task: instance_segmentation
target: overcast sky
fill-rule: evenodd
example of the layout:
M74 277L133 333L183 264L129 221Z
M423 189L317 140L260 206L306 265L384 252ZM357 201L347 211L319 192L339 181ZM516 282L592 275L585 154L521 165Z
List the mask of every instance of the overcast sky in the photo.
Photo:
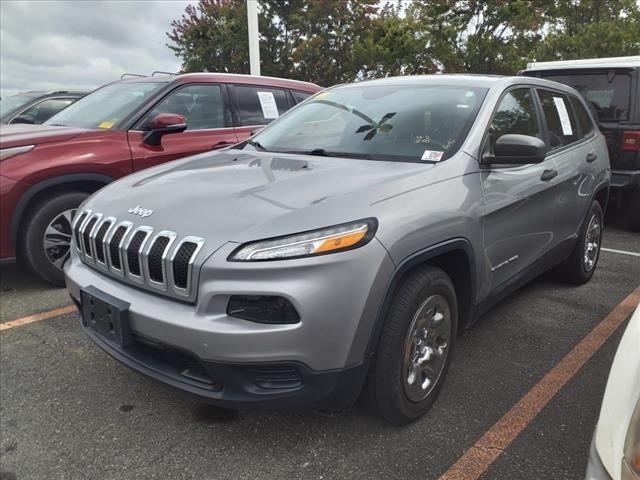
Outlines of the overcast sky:
M0 93L2 97L21 91L58 89L93 88L117 79L125 72L148 74L155 70L178 71L181 62L166 45L171 21L180 17L188 3L196 3L196 0L185 0L45 1L0 0Z

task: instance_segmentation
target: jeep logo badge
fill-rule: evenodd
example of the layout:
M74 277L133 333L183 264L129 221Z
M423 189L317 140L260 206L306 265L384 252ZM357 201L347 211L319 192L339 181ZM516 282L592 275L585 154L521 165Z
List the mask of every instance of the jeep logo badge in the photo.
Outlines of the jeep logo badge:
M143 208L139 205L135 207L128 210L128 213L141 216L143 218L145 218L149 216L153 213L153 210Z

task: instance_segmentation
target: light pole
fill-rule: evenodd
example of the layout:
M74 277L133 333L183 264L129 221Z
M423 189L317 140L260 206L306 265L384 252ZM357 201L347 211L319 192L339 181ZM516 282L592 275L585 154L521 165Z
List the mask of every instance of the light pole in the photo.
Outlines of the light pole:
M260 61L259 40L258 17L257 0L246 0L247 6L248 35L249 47L250 71L251 75L260 75Z

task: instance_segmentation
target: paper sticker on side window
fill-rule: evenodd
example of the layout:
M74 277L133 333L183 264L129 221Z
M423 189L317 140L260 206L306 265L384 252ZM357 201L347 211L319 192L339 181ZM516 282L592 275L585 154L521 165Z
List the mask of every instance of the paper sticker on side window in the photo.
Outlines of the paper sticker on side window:
M422 161L424 161L439 162L443 156L444 152L440 151L435 151L425 150L421 158Z
M274 96L272 92L257 92L262 110L263 115L265 119L275 119L279 117L279 113Z
M573 134L571 123L566 107L565 103L561 97L553 97L554 102L560 119L563 135L568 136L572 136Z

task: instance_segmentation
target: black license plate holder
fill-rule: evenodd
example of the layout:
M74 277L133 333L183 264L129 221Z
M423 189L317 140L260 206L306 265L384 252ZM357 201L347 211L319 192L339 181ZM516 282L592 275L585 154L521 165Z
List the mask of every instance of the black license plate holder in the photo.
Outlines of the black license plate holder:
M116 298L91 286L81 290L81 315L83 325L97 334L101 337L123 348L130 347L133 343L133 339L129 323L128 313L129 305L128 303Z

